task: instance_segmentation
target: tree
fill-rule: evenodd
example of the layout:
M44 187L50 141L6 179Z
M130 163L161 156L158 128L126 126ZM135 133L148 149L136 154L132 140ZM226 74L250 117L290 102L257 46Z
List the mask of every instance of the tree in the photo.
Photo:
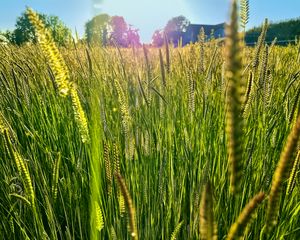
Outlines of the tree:
M104 46L106 46L108 42L108 33L110 25L110 16L107 14L102 14L95 16L92 20L88 21L85 25L85 33L87 41L89 44L94 43L99 43Z
M13 41L13 32L8 30L4 32L0 32L0 44L1 42L4 43L8 43L8 42L12 43Z
M297 19L292 19L285 21L273 23L268 24L268 29L266 35L266 42L272 42L275 38L276 37L278 41L277 40L277 44L284 45L288 44L290 39L291 40L295 40L294 39L299 37L300 35L300 20L299 18ZM245 41L249 44L253 44L258 41L258 38L261 33L262 29L262 27L256 27L251 29L246 32Z
M168 39L174 43L176 46L180 39L180 38L184 36L184 34L187 30L189 25L190 25L190 21L185 17L181 15L173 18L168 21L167 24L164 29L164 32L167 38Z
M123 17L119 16L115 16L111 17L106 14L101 14L88 21L85 25L85 31L86 39L88 43L99 43L104 46L108 45L112 45L112 46L116 45L120 47L127 47L134 46L136 47L141 46L140 37L138 33L138 29L133 28L132 25L128 25L125 21Z
M128 31L128 26L123 17L119 16L113 16L111 19L110 23L111 27L111 35L110 33L111 45L116 44L121 47L127 47L128 45L127 33Z
M7 44L8 43L8 39L3 35L5 34L0 33L0 44Z
M72 39L72 34L70 29L56 16L49 15L51 16L46 16L46 23L48 26L48 27L52 32L53 38L56 43L58 43L58 45L65 45L69 43Z
M181 15L173 18L168 21L166 26L165 26L164 30L166 33L171 32L185 32L190 24L190 21L185 17Z
M130 25L128 30L127 31L127 46L130 47L130 46L139 47L141 46L140 39L140 37L138 33L139 30L137 29L132 28L132 26Z
M70 41L72 37L71 32L60 19L56 16L48 15L39 13L39 16L42 21L45 25L46 28L49 29L53 36L54 41L59 45L65 45ZM13 42L19 45L21 45L27 42L34 42L35 40L34 29L29 20L27 15L24 11L20 17L19 16L15 25L15 29L13 32Z
M159 47L163 46L164 42L164 31L162 30L156 30L153 35L152 38L152 45L155 47Z

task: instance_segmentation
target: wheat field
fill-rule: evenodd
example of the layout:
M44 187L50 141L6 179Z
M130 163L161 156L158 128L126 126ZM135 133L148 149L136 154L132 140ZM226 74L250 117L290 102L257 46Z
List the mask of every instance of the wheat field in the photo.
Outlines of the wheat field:
M0 157L1 161L0 180L0 239L200 239L300 239L299 135L300 131L299 105L300 101L300 42L285 47L264 43L267 22L255 47L246 47L237 29L236 10L234 6L225 42L213 39L206 43L200 38L198 43L176 48L169 44L160 49L147 47L126 49L85 45L76 42L68 47L57 49L46 29L42 26L32 10L27 10L39 39L39 44L19 47L0 44Z

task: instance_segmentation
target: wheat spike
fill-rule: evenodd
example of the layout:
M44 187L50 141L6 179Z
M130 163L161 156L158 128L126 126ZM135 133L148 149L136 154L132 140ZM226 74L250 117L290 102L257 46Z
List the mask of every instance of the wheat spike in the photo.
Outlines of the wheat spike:
M14 220L13 216L10 216L9 218L9 222L10 228L12 233L15 234Z
M299 168L300 164L300 151L299 149L295 160L294 163L291 173L289 177L289 179L286 192L287 195L292 193L293 189L295 185L295 181L297 176L297 172Z
M12 137L10 133L7 125L1 112L0 115L0 133L3 134L5 142L5 146L9 154L15 161L16 166L19 173L24 179L25 184L25 188L30 198L30 204L35 210L35 195L30 175L28 168L25 161L19 153L15 148L11 140ZM24 196L23 200L27 200Z
M81 104L81 103L75 86L74 83L70 90L71 95L72 105L76 123L77 123L81 137L82 142L85 143L88 141L89 141L89 133L87 119L84 111Z
M115 86L118 94L118 98L121 109L123 125L124 131L125 133L129 131L128 130L129 126L128 127L129 122L131 119L129 111L129 109L125 95L125 94L118 80L115 80Z
M260 192L250 200L250 202L246 205L236 221L235 222L231 227L228 234L227 239L230 240L239 239L243 236L247 225L250 221L251 220L251 216L254 212L258 206L263 200L265 198L265 194L261 192Z
M265 88L264 97L266 106L269 107L270 105L270 101L272 93L272 76L270 68L267 69L266 77Z
M38 14L28 7L26 12L30 21L33 26L41 48L48 60L51 68L55 77L55 81L60 94L61 95L66 97L69 93L70 87L69 78L70 80L69 72L64 60L55 44L50 32L46 29Z
M111 196L112 190L112 178L111 165L109 153L109 147L107 143L104 143L104 153L105 169L106 177L107 187L108 195Z
M170 71L170 66L171 68L170 63L170 51L169 44L169 40L168 40L166 35L164 35L165 48L166 54L166 70L169 75Z
M227 29L226 48L227 64L226 75L228 83L227 103L226 130L228 138L229 165L230 173L230 185L232 193L238 192L240 188L241 173L242 165L242 143L241 139L243 134L242 130L243 128L243 121L241 114L242 90L241 92L242 85L241 80L242 82L241 71L242 66L241 64L242 60L240 52L241 52L241 43L238 31L238 27L237 4L236 0L234 0L232 4L231 21Z
M120 174L120 160L119 151L118 147L116 143L113 143L113 150L114 166L114 175L115 173Z
M129 111L128 103L126 99L125 94L118 80L115 80L114 82L118 95L118 99L121 110L122 118L122 125L125 139L126 155L127 158L131 158L133 154L134 146L131 130L132 123L131 118Z
M59 172L61 160L61 154L59 153L54 165L53 171L52 186L51 190L52 192L53 199L55 200L57 199L58 187Z
M171 240L176 240L177 238L177 234L178 236L179 232L183 225L184 221L181 221L175 228L172 234L171 235Z
M299 106L300 90L300 88L298 88L294 98L294 102L291 109L289 116L289 123L292 123L294 119L295 120L297 118L297 114Z
M5 121L4 117L0 111L0 133L3 134L4 134L4 131L8 129L7 125Z
M119 186L121 190L121 192L124 197L129 214L130 224L131 237L136 240L138 239L138 234L136 225L135 214L135 210L128 190L124 180L120 174L116 174L115 176L116 176L118 183Z
M261 68L260 72L259 85L260 87L263 91L263 102L265 106L266 104L266 97L267 81L268 65L269 48L266 44L265 48L264 55L263 53Z
M110 227L110 231L111 239L113 240L117 240L117 236L115 230L113 226Z
M213 202L211 184L208 182L202 192L201 200L200 205L200 233L201 239L206 240L216 240L217 238L217 229L214 221L213 206Z
M240 18L241 24L240 24L244 31L245 33L246 26L249 20L249 0L241 0L240 5L241 6L240 9Z
M119 188L118 189L118 200L119 206L120 216L123 217L126 211L125 202L124 196L123 195Z
M113 148L114 166L114 175L120 175L120 159L118 147L116 143L113 143ZM119 186L117 192L119 207L120 215L123 216L125 212L125 202L124 197L121 192Z
M203 74L205 73L204 65L205 57L205 50L204 46L205 40L205 32L203 27L201 27L200 32L199 38L200 48L200 52L199 69L200 73Z
M281 154L280 159L276 168L275 172L273 176L272 184L269 196L267 211L266 216L266 227L269 231L277 222L278 215L279 209L280 197L283 185L283 184L287 179L291 170L291 166L293 165L293 157L297 149L297 146L300 134L300 117L298 117L289 135L284 149Z
M189 104L189 109L191 112L195 112L195 81L193 76L192 75L191 70L189 70L187 76L188 76L189 88L189 92L188 90L189 96L188 102Z
M166 79L165 70L163 57L161 49L159 49L159 53L160 67L162 80L162 84L165 88L166 86Z
M10 139L10 136L7 130L4 130L4 134L6 145L9 151L11 156L13 156L14 159L18 170L19 174L24 178L25 188L30 198L30 203L33 209L35 209L35 195L31 179L29 171L25 161L19 153L19 152L15 150L13 145Z
M268 19L265 19L265 21L262 28L262 31L258 39L258 43L257 44L254 52L254 56L253 60L252 65L254 69L254 72L256 72L256 70L259 64L260 55L261 53L261 49L263 48L267 31L268 27Z
M160 165L159 176L158 194L158 197L159 195L161 200L163 203L165 192L165 178L164 173L167 161L167 159L165 155L163 159L163 160Z
M251 70L249 73L249 76L247 86L246 94L244 100L244 114L245 112L248 107L250 100L251 102L251 97L253 82L253 74Z
M96 228L99 232L103 229L104 225L103 215L100 207L97 201L94 202L95 206L95 216Z
M89 140L89 136L86 117L81 105L77 92L75 85L70 83L69 80L70 79L69 72L64 60L55 44L50 32L46 29L43 23L36 12L29 8L28 7L26 12L31 23L34 27L40 45L42 50L47 57L51 68L54 74L57 87L59 92L62 96L66 96L71 93L72 102L75 118L77 122L81 136L83 144Z
M146 95L147 101L150 105L152 101L151 88L152 86L151 81L152 79L151 68L148 55L148 50L144 44L143 46L143 51L145 60L147 75L147 79L146 83L147 87Z

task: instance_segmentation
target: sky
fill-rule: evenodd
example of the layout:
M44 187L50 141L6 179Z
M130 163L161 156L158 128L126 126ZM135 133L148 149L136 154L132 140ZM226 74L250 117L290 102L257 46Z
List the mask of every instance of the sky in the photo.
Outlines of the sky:
M191 23L208 24L217 24L228 20L230 0L0 0L0 30L12 30L18 16L24 11L26 6L30 6L35 10L42 13L56 15L73 31L77 30L81 37L84 33L84 24L94 16L101 13L107 13L112 16L115 15L123 16L128 24L130 24L139 29L142 42L150 42L153 32L164 27L169 19L176 16L183 15L189 19ZM271 21L276 21L300 17L300 0L249 0L250 4L250 16L248 28L261 25L266 17Z

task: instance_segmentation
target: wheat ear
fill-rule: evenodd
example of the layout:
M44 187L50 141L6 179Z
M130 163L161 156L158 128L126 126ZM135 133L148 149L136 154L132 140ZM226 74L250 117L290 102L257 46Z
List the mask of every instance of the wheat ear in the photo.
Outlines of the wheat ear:
M171 240L176 240L177 238L177 234L178 236L179 232L183 225L184 221L181 221L175 228L172 234L171 235Z
M242 95L241 88L242 87L241 80L242 80L241 71L242 66L241 64L242 60L240 52L241 52L241 43L238 31L238 25L237 4L236 0L233 0L232 7L230 24L227 28L226 49L227 64L226 75L228 83L227 102L226 131L228 138L229 165L230 175L230 186L232 193L238 192L240 188L241 173L242 167L242 138L243 120L241 114L241 104L242 100L241 95Z
M89 141L89 135L88 124L86 116L81 104L77 91L75 84L72 84L72 86L70 90L71 95L72 105L76 123L77 123L81 137L82 142L85 143Z
M228 234L227 239L227 240L231 240L238 239L242 237L243 237L247 224L250 222L251 218L251 216L254 212L258 206L263 200L265 198L265 194L261 192L260 192L250 200L250 202L246 205L236 221L235 222L231 227Z
M33 25L37 38L41 48L48 60L51 68L55 77L55 81L60 94L63 96L67 96L70 89L70 85L69 80L70 78L68 69L65 63L63 58L55 44L50 32L46 29L38 14L28 7L26 12L31 24Z
M287 195L292 193L293 189L294 188L297 175L297 172L299 168L300 160L300 151L299 149L295 160L294 163L291 173L289 177L289 179L286 192Z
M296 121L289 135L284 149L281 154L280 159L276 168L275 172L273 176L272 184L269 196L267 211L266 218L266 225L268 231L277 223L278 214L279 210L280 196L282 191L283 184L287 179L291 170L291 166L293 165L294 155L297 149L300 132L300 115Z
M202 193L201 201L200 206L200 233L201 239L208 240L216 240L217 238L217 229L214 221L213 206L213 202L212 191L210 183L208 182L205 187Z
M136 224L135 215L135 211L132 200L124 180L120 174L115 174L116 178L117 178L118 184L124 197L129 214L130 224L131 237L136 240L138 240L138 234Z

